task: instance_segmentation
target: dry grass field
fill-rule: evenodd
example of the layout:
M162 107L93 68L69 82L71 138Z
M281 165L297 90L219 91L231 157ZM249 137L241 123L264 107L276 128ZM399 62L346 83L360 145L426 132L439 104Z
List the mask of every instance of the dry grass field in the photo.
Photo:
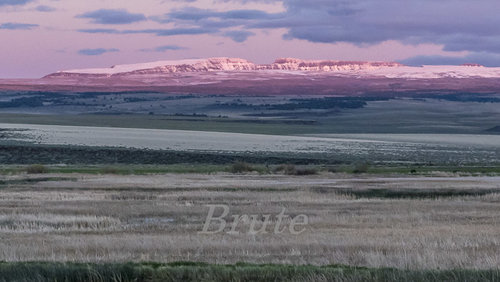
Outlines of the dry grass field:
M0 261L128 262L153 261L159 262L192 261L215 263L233 263L242 261L256 263L314 264L318 265L335 264L376 267L391 267L405 269L496 269L500 263L500 177L394 177L375 175L354 175L326 173L308 176L237 174L214 174L94 175L86 174L33 174L3 175L0 184ZM211 203L230 206L229 223L233 214L259 215L261 221L266 214L276 215L285 207L287 216L307 215L309 221L305 232L297 235L286 232L279 234L247 234L245 222L241 224L240 234L200 234Z

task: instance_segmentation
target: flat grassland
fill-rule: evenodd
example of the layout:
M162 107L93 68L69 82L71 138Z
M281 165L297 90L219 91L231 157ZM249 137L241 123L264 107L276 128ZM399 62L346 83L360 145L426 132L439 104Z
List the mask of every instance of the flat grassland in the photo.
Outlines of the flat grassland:
M19 174L2 176L0 195L0 260L11 262L23 261L82 262L170 262L183 260L224 264L237 262L322 265L337 264L372 267L389 267L403 269L496 269L500 262L500 204L500 179L496 177L386 177L378 175L357 176L327 173L305 176L243 174L161 174L143 175L75 174ZM248 223L242 222L238 227L239 234L228 234L233 214L259 215L259 225L266 214L277 215L284 207L291 217L301 214L307 215L309 220L306 231L297 235L286 232L279 234L248 234ZM200 234L211 204L228 204L231 213L226 218L228 225L224 231L216 234ZM217 224L213 223L210 230L216 229Z

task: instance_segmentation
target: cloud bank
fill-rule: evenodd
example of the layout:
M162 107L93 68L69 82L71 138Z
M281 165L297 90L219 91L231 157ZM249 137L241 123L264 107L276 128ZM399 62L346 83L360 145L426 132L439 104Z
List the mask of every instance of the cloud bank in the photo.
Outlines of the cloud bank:
M146 20L145 15L137 13L130 13L124 9L101 9L95 11L87 12L83 14L77 16L77 18L91 19L91 22L97 24L129 24L138 22Z
M8 22L10 23L6 23L0 24L0 29L15 30L30 30L39 26L40 25L34 24L20 23L16 23Z
M15 5L24 5L28 3L34 1L32 0L0 0L0 6L5 6L10 5L14 6Z
M162 45L164 46L160 46L153 48L142 49L139 51L144 52L158 52L175 51L181 50L185 50L189 49L186 47L175 45Z
M390 0L359 0L355 1L337 0L283 0L285 11L281 13L270 13L259 10L232 10L221 12L215 10L190 7L175 10L153 19L159 22L188 26L192 28L201 27L218 29L220 35L227 36L229 32L220 30L227 28L238 28L241 36L229 36L240 42L245 41L253 30L278 29L287 29L284 39L297 39L320 43L333 43L346 42L361 46L375 44L390 40L395 40L408 44L433 43L443 45L445 51L463 51L500 53L500 18L497 14L500 9L500 0L480 0L476 1L454 0L435 1L431 0L410 1ZM263 2L248 0L222 0L222 2Z
M106 53L115 52L119 52L119 49L113 48L108 49L104 48L98 48L94 49L82 49L78 51L78 54L88 56L96 56L101 55Z

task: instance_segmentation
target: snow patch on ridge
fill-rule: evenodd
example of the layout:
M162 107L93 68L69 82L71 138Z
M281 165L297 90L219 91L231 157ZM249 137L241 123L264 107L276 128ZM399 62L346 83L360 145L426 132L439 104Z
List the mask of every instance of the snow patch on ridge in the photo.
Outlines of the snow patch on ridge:
M63 74L112 75L135 74L150 74L165 73L188 72L219 71L246 71L269 70L304 71L315 71L319 72L332 71L347 71L369 69L376 69L386 67L399 67L403 65L396 63L374 62L336 61L324 61L318 60L314 61L310 61L291 58L285 58L277 59L273 64L255 64L245 59L221 57L223 58L196 59L169 61L160 61L147 63L118 65L107 68L77 69L73 70L60 71L52 75Z
M336 61L330 60L304 60L293 58L281 58L270 64L255 64L245 59L221 57L221 58L179 60L161 61L146 63L117 65L107 68L79 69L62 71L46 76L50 77L65 77L92 76L101 77L139 75L147 77L147 75L155 76L165 74L195 72L271 71L282 74L301 73L331 73L343 76L364 77L376 77L418 79L447 78L472 78L476 77L489 78L500 77L500 68L489 68L474 64L469 64L461 66L430 66L412 67L393 62Z

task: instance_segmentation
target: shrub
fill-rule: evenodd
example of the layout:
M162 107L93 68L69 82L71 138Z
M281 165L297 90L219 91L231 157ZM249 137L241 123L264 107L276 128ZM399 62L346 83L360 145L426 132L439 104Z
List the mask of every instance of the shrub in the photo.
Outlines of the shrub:
M274 172L282 172L287 175L310 175L317 174L318 172L316 168L308 168L306 167L298 168L294 165L290 164L284 164L286 165L281 165L276 168Z
M35 165L31 165L26 168L26 172L29 174L35 174L48 173L48 168L40 164L33 164Z
M356 164L353 170L353 173L358 174L363 173L367 173L369 169L369 164L365 163L359 163L361 164Z
M295 165L291 164L285 164L278 166L275 170L275 172L282 172L287 175L294 175L296 173L296 169Z
M240 173L254 171L254 169L250 164L243 162L235 162L231 167L231 172L234 173Z
M333 173L337 173L338 171L339 170L335 167L328 167L328 172Z
M313 175L318 173L317 169L313 168L300 168L295 170L295 175Z
M105 167L101 169L101 172L104 174L118 174L119 172L120 171L116 168L112 167Z

